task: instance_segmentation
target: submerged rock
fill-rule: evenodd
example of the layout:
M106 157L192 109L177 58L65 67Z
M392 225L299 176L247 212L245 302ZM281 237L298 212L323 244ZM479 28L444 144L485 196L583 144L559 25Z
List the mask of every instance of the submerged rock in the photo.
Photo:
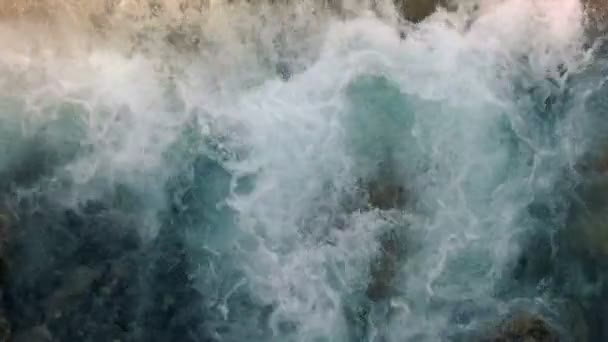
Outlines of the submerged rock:
M605 341L608 337L608 329L605 304L608 299L608 288L606 281L608 277L606 270L608 266L608 198L605 194L608 190L608 158L597 154L582 161L577 165L578 177L577 186L569 194L570 203L565 226L557 232L556 237L557 250L555 271L553 277L553 291L562 295L576 300L577 305L563 311L563 316L568 319L568 328L575 336L588 336L587 338L577 337L575 341Z
M582 163L577 166L581 178L579 183L571 194L572 203L568 214L566 227L560 233L559 240L562 246L572 255L592 259L598 262L608 264L608 198L605 194L608 190L608 158L602 157L590 162Z
M359 179L360 195L367 203L364 209L386 211L404 210L408 201L408 194L401 182L402 177L390 149L385 154L385 159L378 164L378 168L368 180ZM366 290L367 297L373 301L380 301L391 297L394 293L392 283L399 270L399 266L403 260L405 252L404 250L405 238L401 233L397 231L398 227L393 227L379 238L380 249L377 258L370 264L370 282Z
M12 330L11 325L6 314L4 295L9 273L6 251L7 245L9 241L9 234L10 224L9 215L0 209L0 342L10 341Z
M3 213L0 209L0 287L4 286L6 283L8 275L8 265L6 252L10 234L10 224L9 215Z
M8 231L10 224L9 215L0 210L0 232L3 242L8 236Z
M399 266L403 260L405 254L404 249L405 238L396 231L397 227L393 227L387 232L383 234L379 237L379 244L380 248L377 258L371 261L370 270L370 281L366 290L366 294L369 299L373 301L378 301L386 299L390 297L394 294L394 290L392 286L393 281L399 270ZM403 209L405 205L405 191L403 187L391 184L380 182L373 182L367 184L367 199L369 208L379 210L388 210Z
M562 323L561 326L568 334L571 340L578 342L593 341L597 339L590 339L589 328L589 324L583 307L578 303L572 300L564 300L556 305L560 314L559 318Z
M35 200L40 210L34 215L25 205L21 210L20 219L16 224L19 231L11 245L11 273L7 288L7 315L21 341L46 341L52 335L55 341L106 341L127 336L128 332L121 329L113 329L118 322L134 320L137 308L132 299L117 295L108 298L104 297L101 288L114 281L105 276L107 262L113 258L121 257L139 248L137 238L128 232L133 230L120 215L114 215L108 209L68 211L42 200ZM137 278L130 278L130 286L137 285Z
M145 276L146 282L142 290L146 291L146 296L142 301L142 310L144 314L140 323L143 328L137 340L153 342L177 341L184 342L194 342L202 340L205 333L202 329L204 322L204 299L201 293L194 288L193 279L190 275L190 266L183 233L178 226L166 226L159 234L152 249L146 257L150 263L148 272Z
M494 332L490 333L489 336L481 339L484 342L558 342L559 339L554 330L539 316L527 313L519 313L501 323Z
M11 325L16 332L14 341L25 342L66 341L89 341L94 342L117 341L177 341L182 342L203 340L204 331L200 331L203 308L202 297L194 288L189 274L190 266L182 241L184 237L175 226L166 227L153 242L140 241L135 231L137 227L125 225L137 223L116 214L101 202L93 208L65 212L53 206L41 207L47 213L35 221L24 211L19 224L25 234L19 236L19 242L12 250L16 266L7 287L8 300L6 330L0 319L0 341L7 341L1 337L10 333ZM48 234L39 236L43 230ZM38 226L41 221L47 224Z
M394 294L392 283L399 269L399 265L403 258L402 242L393 231L382 237L380 243L381 249L378 258L372 262L370 269L370 282L367 287L366 294L369 299L373 301L379 301L388 298Z
M384 160L378 164L377 169L367 180L360 179L359 184L360 190L364 193L360 194L367 200L368 208L383 210L400 210L404 209L408 201L408 193L404 185L402 185L402 178L405 176L401 174L399 165L394 159L393 151L389 148L384 154Z
M85 266L79 266L63 277L63 281L61 285L46 301L45 308L46 306L47 317L61 317L62 313L76 305L80 301L91 294L93 283L99 279L102 274L101 270Z

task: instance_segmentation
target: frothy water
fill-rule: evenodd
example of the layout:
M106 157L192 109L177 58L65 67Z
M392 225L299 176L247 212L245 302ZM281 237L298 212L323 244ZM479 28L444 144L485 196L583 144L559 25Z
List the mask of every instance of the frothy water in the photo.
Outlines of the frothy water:
M559 292L556 271L521 271L522 257L534 269L534 241L539 237L549 260L559 254L558 236L566 228L571 198L566 194L582 181L577 165L602 144L601 103L604 64L599 53L586 48L583 7L577 0L543 1L506 0L481 2L477 10L439 11L415 26L401 21L390 1L343 1L339 7L313 2L282 4L211 3L194 11L161 3L157 9L122 0L101 19L86 22L78 11L45 27L42 19L3 20L0 31L4 43L0 61L0 175L6 211L33 213L47 201L60 208L78 210L92 201L111 202L115 211L127 217L146 243L154 243L167 230L180 231L189 263L188 275L203 298L201 340L229 341L471 341L516 308L543 314L565 340L578 340L563 318L559 301L584 294ZM27 262L35 264L40 257L34 253Z

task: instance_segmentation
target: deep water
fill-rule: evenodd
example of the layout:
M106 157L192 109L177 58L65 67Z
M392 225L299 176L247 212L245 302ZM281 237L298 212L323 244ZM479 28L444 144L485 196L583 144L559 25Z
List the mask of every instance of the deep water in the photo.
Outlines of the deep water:
M604 341L608 339L606 269L608 259L606 122L608 59L602 40L588 33L579 1L487 1L474 10L440 11L415 25L400 20L391 1L364 2L344 1L340 9L317 7L313 1L296 4L254 5L238 2L212 5L176 23L168 7L145 7L153 14L136 16L126 4L107 10L104 26L94 19L95 33L82 21L56 20L57 30L34 21L2 19L0 29L0 167L1 299L0 341L283 341Z

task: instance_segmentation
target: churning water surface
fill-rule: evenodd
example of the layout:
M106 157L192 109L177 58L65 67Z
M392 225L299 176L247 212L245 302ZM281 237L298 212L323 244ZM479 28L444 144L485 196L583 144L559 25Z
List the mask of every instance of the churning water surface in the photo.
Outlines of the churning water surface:
M133 266L141 271L123 286L134 290L129 303L119 304L134 311L122 318L124 337L155 341L471 341L512 312L522 310L543 317L564 340L582 341L579 329L572 328L572 320L586 320L585 339L603 341L604 331L594 301L602 302L602 275L595 274L606 252L599 227L572 232L577 210L593 210L581 203L584 163L603 155L606 65L600 44L589 44L582 5L576 0L490 0L454 11L441 10L416 25L401 21L391 1L343 1L338 9L313 0L287 4L210 3L196 10L170 2L149 6L136 1L114 1L108 9L62 6L27 19L3 18L0 24L0 185L2 208L19 234L12 250L9 303L13 303L14 330L43 323L59 337L62 320L52 313L59 300L44 303L41 314L27 313L23 306L53 295L59 279L52 270L97 269L108 260L120 260L124 250L142 250ZM181 331L172 335L148 316L157 301L177 310L193 301L173 294L181 285L196 293L195 323L188 325L175 316L167 328ZM93 334L96 328L83 323L82 334L58 340L111 341L112 332ZM109 305L76 309L74 318L98 310L102 318ZM586 275L587 257L596 260L594 276ZM171 271L173 257L183 270L179 277ZM578 318L568 304L574 301L583 309ZM21 292L41 293L32 300ZM165 261L167 272L154 273Z

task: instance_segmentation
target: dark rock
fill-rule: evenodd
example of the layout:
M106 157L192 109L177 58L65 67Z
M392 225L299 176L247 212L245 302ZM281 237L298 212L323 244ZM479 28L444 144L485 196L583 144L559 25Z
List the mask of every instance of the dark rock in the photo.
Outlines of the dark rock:
M570 336L572 340L577 342L594 341L594 339L590 339L590 336L588 320L585 315L585 309L578 303L572 300L567 300L559 306L560 317L560 321L564 322L563 326Z
M33 326L44 325L58 341L110 341L114 339L123 339L129 333L119 326L128 326L136 321L140 293L136 267L126 270L122 267L110 265L117 260L138 259L133 257L142 245L136 229L137 222L106 203L84 205L80 208L66 210L43 198L35 198L21 203L17 207L19 216L9 250L11 273L5 288L6 312L14 331L24 332Z
M396 208L401 208L405 205L406 199L406 192L403 186L392 184L388 184L383 181L376 181L367 184L368 197L368 201L371 207L383 210L395 209Z
M8 230L10 226L10 222L9 215L4 213L0 210L0 234L1 241L6 241L7 238L8 240Z
M11 326L9 321L4 317L0 317L0 342L6 342L10 340L11 336Z
M52 342L53 338L47 327L43 325L39 326L27 330L20 332L13 337L12 342Z
M375 171L365 179L361 179L358 181L360 189L367 200L369 207L382 210L400 209L404 209L409 199L407 190L402 184L402 180L405 176L402 172L402 168L395 159L394 151L389 146L382 154L382 159L377 165Z
M550 232L543 232L539 230L532 232L527 232L520 237L522 248L521 253L518 257L512 269L511 278L517 282L514 286L518 286L518 290L523 291L526 284L530 288L536 288L539 282L546 278L551 277L556 267L556 261L554 258L554 254ZM513 287L509 291L510 295L513 295Z
M355 341L361 341L365 339L369 328L369 316L371 307L365 303L356 302L354 303L347 303L343 308L345 318L348 323L350 339L348 340Z
M66 301L60 314L50 318L48 325L53 334L63 341L77 341L82 340L99 342L116 340L131 341L137 325L137 317L142 296L142 290L139 280L139 258L135 253L116 260L111 260L94 270L80 270L81 275L74 275L83 278L77 288L81 289L88 287L88 292L77 298L73 297Z
M404 251L405 237L399 234L394 228L387 233L380 237L380 249L378 258L372 262L370 269L370 275L371 279L366 291L367 297L373 301L379 301L388 298L394 294L392 286L392 282L398 271L399 266L404 257ZM363 193L361 194L367 201L367 209L390 210L403 210L408 202L408 195L404 187L397 181L401 178L396 176L397 168L389 150L386 160L382 162L378 165L378 169L372 180L366 182L362 180L359 181L360 187Z
M292 71L290 65L286 62L277 62L275 66L276 72L281 78L283 81L287 81L291 78L292 74Z
M192 167L198 176L217 176L219 181L201 183L198 178L184 177L173 188L167 187L168 197L179 199L180 203L169 203L177 209L158 214L161 225L160 233L152 241L143 241L138 232L142 224L139 218L139 209L146 204L137 193L125 186L114 186L106 191L97 199L69 208L57 203L46 193L44 183L37 177L31 177L41 189L30 196L20 197L8 195L16 217L11 228L11 242L6 252L13 271L1 292L0 309L5 303L6 315L0 310L0 317L7 317L10 329L21 342L33 342L49 340L62 341L184 342L209 340L204 324L206 304L203 295L195 288L185 230L189 227L214 226L226 226L222 220L230 213L214 205L227 196L230 186L230 175L213 160L192 158Z
M185 53L186 52L198 52L201 41L200 43L200 32L193 28L179 28L170 30L165 39L169 44L177 49L177 51Z
M457 324L462 325L466 325L470 323L475 317L476 313L479 309L477 305L471 300L465 300L456 304L450 316L450 321Z
M608 189L608 175L604 174L602 165L602 174L598 174L594 171L585 173L583 181L575 190L571 197L571 205L568 215L565 229L559 232L558 239L560 246L564 253L568 253L571 257L584 258L608 265L608 216L607 212L608 206L608 200L605 194ZM601 166L594 166L595 171Z
M593 298L588 299L590 302L585 309L586 327L586 331L588 335L588 341L608 341L608 308L605 304L608 300L608 288L604 285L601 292Z

